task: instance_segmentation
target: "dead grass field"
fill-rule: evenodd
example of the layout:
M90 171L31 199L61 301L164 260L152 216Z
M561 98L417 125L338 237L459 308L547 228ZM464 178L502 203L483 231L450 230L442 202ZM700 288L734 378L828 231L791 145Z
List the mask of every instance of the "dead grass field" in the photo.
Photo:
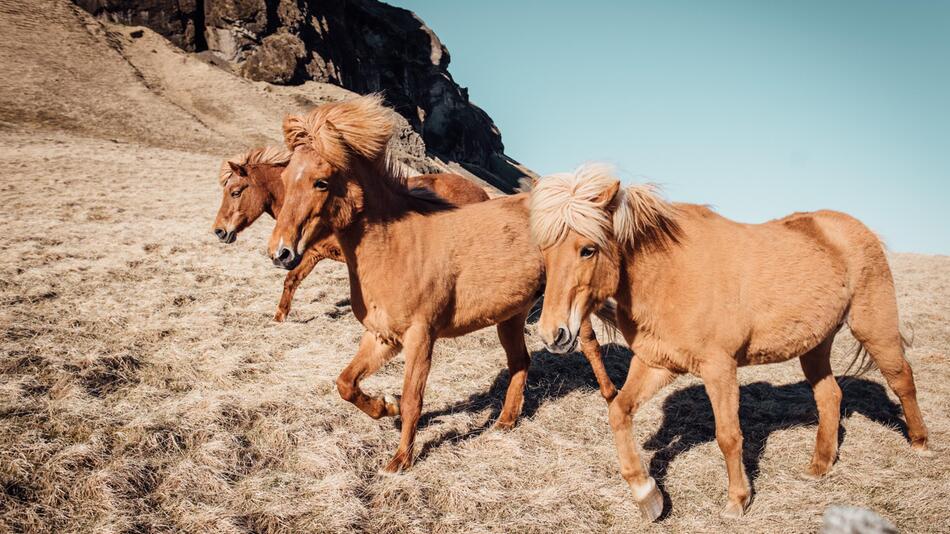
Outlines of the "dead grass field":
M718 519L727 483L708 401L697 379L681 379L652 401L635 418L637 439L670 500L664 520L645 526L619 473L603 401L583 357L548 355L529 331L533 359L523 420L508 434L490 430L508 380L504 355L492 329L437 344L413 469L399 476L380 475L399 438L394 420L373 421L339 398L333 381L354 353L361 329L349 311L345 268L325 262L303 283L287 324L271 322L284 275L262 255L271 223L263 221L228 247L215 241L210 226L220 198L215 176L221 157L249 144L275 139L281 113L319 100L335 89L312 84L291 90L271 88L227 77L145 33L137 44L110 33L63 0L0 1L0 65L17 76L0 76L0 406L0 532L815 532L827 505L840 503L872 508L907 532L950 532L950 257L892 255L903 321L916 342L909 354L936 458L918 458L905 442L900 408L877 372L844 382L840 459L829 477L816 483L798 477L809 461L816 428L815 406L796 362L740 371L746 461L756 494L749 516L734 524ZM403 363L397 359L364 384L372 392L399 393ZM622 346L609 346L605 357L615 382L622 383L630 355ZM835 368L841 372L849 357L850 337L842 334L835 347Z
M946 461L950 392L947 348L950 344L950 258L893 255L903 318L916 343L910 354L937 458L919 459L904 441L900 409L877 373L846 382L840 458L829 478L816 483L797 478L809 459L815 431L814 403L795 362L742 370L742 422L746 440L746 460L757 493L750 515L739 523L723 523L715 516L724 499L725 476L708 401L697 380L681 379L638 413L636 430L654 473L671 499L668 517L657 525L642 525L618 470L604 406L586 362L578 354L562 357L544 353L536 337L528 337L534 355L524 420L510 434L490 430L507 382L503 353L491 329L464 338L439 341L426 399L417 465L405 475L379 475L399 436L392 420L373 421L338 397L333 380L352 355L361 330L346 306L348 292L344 267L326 262L303 284L288 324L270 321L283 276L262 254L270 224L264 221L230 246L219 245L209 231L219 194L214 177L217 158L200 154L51 133L31 135L3 131L0 135L0 225L0 290L2 337L0 348L0 530L49 531L381 532L718 531L814 532L827 504L846 503L872 508L908 532L950 530L950 469ZM369 391L399 392L402 363L397 360L366 383ZM606 354L614 380L621 383L630 355L620 346L610 346ZM851 342L842 334L836 346L836 368L842 370Z

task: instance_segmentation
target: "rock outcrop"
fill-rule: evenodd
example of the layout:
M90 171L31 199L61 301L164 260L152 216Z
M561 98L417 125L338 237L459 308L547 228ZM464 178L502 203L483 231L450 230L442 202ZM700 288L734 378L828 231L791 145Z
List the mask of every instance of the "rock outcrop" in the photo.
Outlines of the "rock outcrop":
M429 154L447 163L455 162L504 190L511 191L523 176L532 174L505 155L500 133L488 115L469 100L467 90L457 85L448 72L449 52L430 28L412 12L372 0L123 0L75 0L78 5L96 16L114 22L147 26L187 51L213 55L217 63L224 62L234 72L252 80L281 84L298 84L310 80L338 85L358 93L383 91L388 103L423 137Z

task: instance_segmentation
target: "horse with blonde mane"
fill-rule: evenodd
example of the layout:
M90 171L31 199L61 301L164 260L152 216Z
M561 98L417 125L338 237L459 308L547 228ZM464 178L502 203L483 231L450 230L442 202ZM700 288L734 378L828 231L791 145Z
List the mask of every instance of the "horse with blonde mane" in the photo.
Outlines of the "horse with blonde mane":
M265 212L275 219L284 201L284 187L280 176L293 154L281 147L264 147L253 149L222 162L218 183L222 186L222 199L212 230L222 243L233 243L239 233L252 224ZM323 238L316 240L303 253L300 263L286 275L281 297L273 320L283 322L289 313L293 296L297 288L321 260L326 259L343 262L343 256L335 237L329 233ZM409 187L429 190L445 201L455 205L460 205L483 201L489 198L485 190L466 178L453 174L430 174L410 177L408 183Z
M355 357L336 380L340 395L373 418L401 415L401 437L397 452L384 469L392 473L409 467L435 339L460 336L494 324L505 352L511 377L496 428L511 429L520 414L530 357L524 342L524 326L528 312L539 295L542 281L542 259L529 235L527 194L522 194L456 207L410 187L392 165L386 148L393 131L392 113L375 94L344 102L323 105L302 116L291 116L284 120L285 141L294 154L283 174L286 198L270 240L269 251L276 264L292 269L309 245L329 231L336 236L348 266L353 314L366 328ZM405 373L402 398L369 396L360 389L360 382L401 351L405 356ZM605 371L589 320L585 317L581 348L594 369L603 396L610 401L616 392Z
M564 352L578 335L578 319L609 297L617 298L617 324L635 354L625 384L609 408L609 419L619 456L622 476L629 484L645 518L653 522L662 512L663 497L641 461L631 433L633 412L679 374L690 373L702 378L713 408L718 444L725 457L728 475L728 501L721 515L741 517L752 499L742 460L737 367L778 362L798 357L817 404L819 418L816 447L805 475L813 479L825 475L836 459L841 393L829 363L832 343L838 330L846 323L902 402L912 449L926 454L928 435L917 402L912 370L905 358L893 281L884 250L876 235L855 218L833 211L798 213L762 224L737 224L703 206L666 203L650 186L621 187L609 166L589 163L573 172L541 178L531 198L531 231L544 257L547 285L538 331L551 352Z

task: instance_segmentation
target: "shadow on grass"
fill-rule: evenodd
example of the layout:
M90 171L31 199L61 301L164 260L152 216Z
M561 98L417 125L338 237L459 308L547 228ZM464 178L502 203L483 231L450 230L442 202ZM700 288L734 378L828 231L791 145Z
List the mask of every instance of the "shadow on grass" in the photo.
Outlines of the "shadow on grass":
M804 381L792 384L774 385L764 382L756 382L740 386L740 423L744 438L744 463L754 490L754 481L758 474L760 461L769 437L773 432L800 426L817 426L817 410L810 386ZM673 392L663 400L663 419L659 428L642 444L645 450L654 452L648 470L661 487L670 466L677 457L696 446L715 441L715 425L710 402L702 385L692 385ZM598 384L583 354L555 355L542 351L533 353L521 418L532 417L544 402L562 397L574 391L585 390L599 397ZM489 390L440 410L424 413L420 420L420 429L435 423L442 417L463 412L472 413L490 409L490 416L485 423L462 430L449 431L423 444L417 460L421 461L430 453L443 445L472 439L489 429L500 413L510 377L506 369L498 374ZM838 378L843 394L841 407L842 419L857 413L883 425L895 428L907 438L907 431L900 406L891 400L881 384L862 378ZM610 343L601 349L610 378L620 387L625 381L631 354L626 347ZM839 426L839 445L844 441L845 429ZM607 408L605 403L603 418L607 420ZM604 439L612 439L605 431ZM675 383L664 391L677 387ZM665 512L669 511L668 497Z

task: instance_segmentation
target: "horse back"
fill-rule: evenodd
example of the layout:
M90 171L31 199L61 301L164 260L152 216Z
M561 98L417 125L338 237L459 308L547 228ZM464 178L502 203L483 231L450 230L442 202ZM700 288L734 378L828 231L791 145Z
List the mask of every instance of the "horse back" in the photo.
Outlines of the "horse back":
M883 253L877 238L859 221L842 213L827 211L795 214L762 224L736 223L700 206L679 205L681 233L677 243L668 250L654 252L634 260L630 269L633 291L631 303L640 302L640 323L655 334L657 339L674 340L681 345L667 348L669 353L701 354L714 347L737 355L740 365L780 361L798 356L817 345L843 323L864 265L881 260Z
M409 179L409 186L413 188L422 187L431 191L441 198L457 206L480 202L490 199L485 190L470 180L460 175L444 173L415 176Z

